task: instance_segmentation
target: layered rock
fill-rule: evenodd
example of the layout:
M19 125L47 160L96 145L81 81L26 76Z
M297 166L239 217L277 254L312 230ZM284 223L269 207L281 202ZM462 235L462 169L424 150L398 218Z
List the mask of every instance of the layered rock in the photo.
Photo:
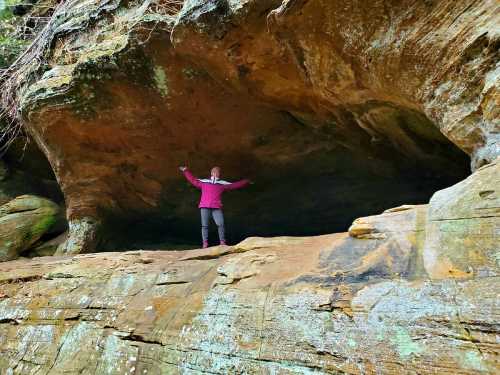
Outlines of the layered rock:
M461 190L466 186L489 186L492 170L498 171L498 163L474 173L468 180L449 189L445 204L440 198L443 192L437 192L428 206L402 207L354 222L351 232L313 237L250 238L235 246L188 251L135 251L38 258L0 263L0 354L0 369L12 374L43 373L119 374L130 373L168 374L207 373L216 374L255 373L302 374L306 373L395 374L493 374L499 371L499 336L498 265L490 248L465 240L452 242L429 264L429 253L436 250L436 222L454 221L446 212L461 212L461 220L469 220L471 228L479 220L488 221L488 217L477 217L477 208L483 204L484 195L472 194L466 197L468 204L464 206ZM464 258L458 254L468 254L470 267L462 272L435 272L449 268L460 269ZM499 209L489 212L496 220L492 239L498 243ZM465 225L454 229L458 240L466 234ZM372 231L360 235L355 226L371 227ZM489 194L492 206L498 207L498 194ZM437 220L436 212L441 212L443 220Z
M497 156L498 103L496 66L498 6L495 1L374 2L362 8L354 3L323 1L188 1L175 20L148 3L108 1L102 3L73 1L54 25L47 69L41 77L32 74L16 95L26 123L53 167L65 196L71 228L67 252L81 252L103 247L99 232L118 239L124 228L137 228L137 233L152 232L181 236L198 223L194 197L188 202L185 195L194 193L181 183L175 166L187 163L200 175L214 164L222 164L226 179L248 176L259 182L253 190L228 201L228 216L237 239L253 234L317 234L342 229L355 217L403 203L425 203L432 193L465 177L467 158L443 136L471 156L474 169ZM138 225L146 215L149 219L144 226Z
M28 249L38 241L44 234L48 233L55 228L60 220L60 210L57 204L47 199L35 196L23 195L1 206L0 207L0 262L15 259L24 251Z
M500 194L499 190L500 182L500 158L497 158L494 162L482 167L474 174L458 184L438 192L431 198L426 235L426 240L424 256L427 272L434 278L445 278L457 273L462 276L471 274L480 275L498 274L496 269L500 264L500 248L499 244L500 224Z
M69 235L56 256L0 263L0 370L10 374L237 373L470 374L499 372L498 234L499 230L498 91L498 4L493 1L375 1L361 5L356 2L316 0L187 1L175 18L165 2L72 0L62 3L32 51L45 55L47 61L25 59L16 76L14 96L26 127L48 159L66 198ZM350 218L406 203L383 213L354 220L348 232L310 237L252 237L234 246L188 251L143 251L78 254L104 248L105 235L128 242L134 229L150 237L156 228L164 236L191 231L198 220L190 190L176 174L178 164L189 164L196 173L222 161L226 179L249 175L257 182L255 189L226 200L229 221L242 238L249 233L326 233L345 225ZM467 154L476 172L463 181L437 193L425 204L430 193L466 177Z
M492 160L498 155L498 47L499 36L496 28L499 6L494 0L477 3L468 1L410 2L393 2L375 1L362 6L354 2L316 0L226 2L197 0L186 2L171 36L177 50L193 57L221 79L297 112L336 119L340 116L338 109L350 110L358 124L376 139L381 136L401 145L405 141L382 118L392 106L403 112L410 109L425 113L449 139L471 155L473 168ZM366 103L372 103L372 108L366 108Z
M419 263L414 265L433 279L444 279L453 277L466 278L485 276L497 276L499 263L499 248L498 244L500 225L500 196L498 190L500 183L500 157L493 162L480 168L465 180L453 186L435 193L427 205L406 205L387 210L383 214L356 219L349 229L350 236L354 238L383 241L379 251L383 255L380 259L387 261L388 242L397 242L397 247L420 249Z

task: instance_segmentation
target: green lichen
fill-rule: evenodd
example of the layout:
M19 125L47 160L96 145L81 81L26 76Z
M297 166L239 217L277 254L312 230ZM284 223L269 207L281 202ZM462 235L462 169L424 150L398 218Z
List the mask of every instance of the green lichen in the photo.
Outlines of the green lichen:
M357 346L357 345L356 341L351 338L349 338L347 342L347 343L349 346L349 347L353 348Z
M65 40L65 43L52 43L53 47L48 52L47 64L42 66L28 63L29 67L23 70L24 89L17 91L21 94L18 101L20 112L24 115L35 112L42 107L63 107L70 108L78 118L86 120L94 118L102 108L110 109L112 105L107 86L108 81L125 78L132 83L154 89L163 97L169 94L168 79L166 73L161 67L157 67L145 56L144 51L136 41L143 37L137 26L147 21L154 11L150 9L148 2L132 2L126 3L114 2L85 2L74 7L70 11L57 14L58 32L51 35L43 42L50 46L51 40ZM173 14L154 18L157 23L162 23L158 30L169 30L174 20ZM100 18L98 34L93 28L87 27L89 21L105 13L113 13L114 17ZM41 78L36 78L34 72L43 73Z
M465 355L461 355L460 358L462 365L466 368L474 370L483 372L488 370L484 364L480 354L478 351L468 351Z
M188 79L195 79L203 76L207 74L203 71L190 67L187 68L183 68L182 71L183 75Z
M53 227L57 220L56 217L55 212L52 211L48 212L42 212L41 214L42 216L39 221L34 224L29 230L24 233L23 237L24 247L28 248L30 246L43 236L51 227Z
M98 61L100 58L110 56L122 50L127 46L128 42L128 34L120 34L116 32L111 32L105 35L105 39L103 40L101 39L99 43L91 46L91 47L83 51L78 60L79 63L85 63L89 61Z
M32 230L32 234L39 237L40 236L49 230L56 222L57 221L55 213L51 212L53 213L48 213L47 216L43 217L38 223L33 226Z
M392 344L394 345L399 355L404 359L406 359L413 355L422 353L425 350L419 344L412 340L412 339L406 330L400 327L396 328L395 335L391 339Z
M161 66L155 66L153 70L154 74L153 78L155 83L155 86L159 92L162 97L164 97L168 96L169 92L168 82L168 78L164 70Z
M497 252L493 254L493 259L495 259L495 261L498 267L500 267L500 251L497 251Z

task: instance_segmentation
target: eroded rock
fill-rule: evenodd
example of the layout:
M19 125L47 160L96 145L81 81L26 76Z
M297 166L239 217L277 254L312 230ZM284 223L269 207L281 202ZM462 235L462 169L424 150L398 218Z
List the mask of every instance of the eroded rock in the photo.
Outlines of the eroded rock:
M19 254L28 249L34 244L46 233L55 227L60 217L60 210L58 205L47 199L39 197L27 195L23 195L1 206L0 207L0 261L7 261L17 258Z
M447 189L442 190L433 195L430 201L427 222L424 256L426 270L431 277L442 278L453 276L463 277L467 275L478 274L488 274L497 275L500 262L500 248L499 244L500 222L500 159L479 169L465 180Z
M276 373L299 374L309 373L396 374L417 372L423 374L492 374L498 371L498 321L500 310L497 295L498 276L476 275L467 280L446 279L430 280L418 272L400 273L371 273L372 278L362 274L339 277L341 273L347 274L363 253L366 257L379 251L375 240L350 238L346 233L314 237L269 239L251 239L258 245L243 253L238 251L217 257L209 255L203 259L186 259L190 251L136 251L39 258L34 261L21 260L2 263L0 269L0 336L0 369L15 369L13 373L43 372L113 373L119 374L132 372L184 374L191 372L223 374L232 373ZM397 271L403 263L389 261L387 265ZM198 255L204 252L211 255L211 250L198 250ZM344 242L351 241L349 253ZM155 259L141 263L140 259Z
M369 3L318 0L302 1L187 1L177 18L168 17L148 2L72 1L54 21L43 74L29 69L15 95L27 127L48 158L66 197L69 237L54 256L0 263L0 370L10 373L118 373L212 373L491 374L499 373L498 228L498 82L498 4L493 1L373 1ZM199 218L184 197L193 192L179 182L176 165L187 163L200 172L224 159L228 176L254 175L262 188L228 202L249 232L285 226L288 233L309 228L325 233L352 215L380 212L393 204L427 201L427 193L463 178L465 157L446 138L470 155L475 173L464 181L434 195L429 205L405 205L356 220L348 233L308 237L250 238L234 246L188 251L145 251L80 254L98 249L102 233L127 233L139 228L131 218L154 218L145 225L196 227Z
M362 218L379 236L354 237L346 233L309 237L250 238L237 245L189 251L136 251L57 256L0 263L0 333L0 354L0 369L14 369L20 373L39 371L58 372L105 373L143 372L180 374L191 372L225 374L237 370L242 373L309 373L396 374L417 372L423 374L493 374L498 372L498 322L500 315L498 296L498 267L488 246L479 248L468 242L466 227L459 225L453 233L457 240L448 242L446 228L436 225L438 213L446 220L484 220L483 215L475 216L478 207L493 208L494 202L481 203L483 199L492 199L497 165L493 164L477 171L466 180L446 190L446 200L439 191L428 205L411 205L387 210L380 215ZM450 264L459 270L468 261L475 272L441 272ZM429 264L429 251L442 250ZM482 251L482 258L471 258L471 252ZM434 247L436 241L443 241L447 246ZM29 353L24 346L36 342ZM498 241L498 232L492 232L493 240ZM460 212L461 219L450 215ZM491 237L485 236L486 246Z
M491 2L446 1L427 3L377 1L355 11L357 6L323 0L283 2L266 0L238 2L188 1L176 18L168 17L146 3L88 2L59 16L65 20L54 36L45 73L16 93L27 126L50 161L66 198L68 220L77 228L88 222L96 224L84 230L70 230L68 253L115 246L123 234L140 237L146 230L158 236L189 236L187 229L198 226L198 214L185 198L195 193L182 183L176 165L188 163L199 175L215 164L221 164L228 179L249 176L260 183L227 199L227 216L236 240L252 235L315 234L344 230L355 217L380 212L385 208L409 202L426 202L433 192L466 177L468 157L449 142L447 138L473 158L474 167L491 161L496 153L496 117L495 33L498 5ZM101 19L98 28L88 27L88 20ZM156 29L149 33L150 20L158 21Z
M214 1L187 1L172 33L176 49L198 60L216 74L237 87L250 87L254 93L287 107L293 106L298 114L314 112L320 116L334 113L337 105L352 112L355 121L376 140L381 137L414 150L419 147L390 125L386 115L394 106L423 112L433 121L446 136L472 156L474 168L493 160L499 154L498 123L498 34L495 30L498 20L499 5L492 1L477 3L466 1L417 2L395 1L388 3L381 0L362 5L341 1L318 0L310 1L234 1L225 7ZM360 110L361 103L374 102L373 108ZM263 13L266 17L265 22L258 22ZM422 125L417 131L427 131Z
M408 254L417 249L421 254L416 258L419 262L414 264L421 273L434 279L455 277L460 278L470 278L476 275L497 275L499 262L499 239L500 217L498 187L500 182L499 159L480 168L466 179L453 186L435 193L428 205L398 207L384 211L381 215L359 218L355 220L349 229L349 235L354 238L369 240L379 240L379 250L367 256L365 266L357 266L351 271L364 270L367 266L374 267L379 259L383 262L388 262L388 248L397 248ZM399 255L400 260L406 258Z

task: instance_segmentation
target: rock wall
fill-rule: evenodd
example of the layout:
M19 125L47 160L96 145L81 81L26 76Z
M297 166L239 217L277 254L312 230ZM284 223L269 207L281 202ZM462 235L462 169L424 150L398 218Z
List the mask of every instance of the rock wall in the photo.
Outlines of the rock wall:
M7 374L129 374L310 374L346 373L353 374L494 374L499 372L499 330L500 306L498 298L499 269L498 245L498 168L497 163L474 173L468 180L448 189L446 203L441 200L444 191L436 193L429 205L397 207L380 215L361 219L353 224L351 232L312 237L250 238L235 246L186 251L135 251L38 258L0 263L0 368ZM458 240L481 221L487 227L491 218L496 218L490 243L486 234L483 247L472 241L444 242L455 245L453 254L449 247L437 246L443 238L435 236L435 225L448 226ZM480 218L476 210L484 203L484 194L470 194L467 206L460 191L472 185L484 187L493 210ZM445 213L461 211L462 226Z
M499 372L499 250L498 41L499 4L493 0L386 1L266 0L187 0L179 13L164 1L68 0L55 9L47 27L4 84L3 101L18 109L24 125L47 158L65 197L70 231L57 256L0 262L0 372L8 374L250 374L382 374L495 374ZM150 238L155 228L164 236L192 229L198 219L194 202L185 198L194 192L181 183L176 167L186 163L199 172L222 160L226 179L249 176L258 182L256 189L225 200L235 216L228 216L243 238L249 233L333 232L352 218L402 204L383 213L356 219L346 233L301 237L251 237L234 246L187 251L137 251L79 254L105 248L106 236L131 244L128 235L136 231ZM8 249L12 228L0 227L1 246ZM39 224L12 220L14 226L28 232ZM474 173L466 178L469 156Z
M190 192L177 175L176 165L188 163L199 175L215 164L222 164L227 179L249 176L260 182L255 190L230 200L229 218L238 239L254 234L319 234L345 229L353 218L404 203L425 203L432 193L466 177L469 154L474 169L493 160L498 154L497 33L498 5L495 1L373 2L367 6L357 2L305 1L187 1L176 17L162 13L160 3L72 0L54 22L44 72L25 65L15 97L26 125L50 161L65 196L71 232L66 252L81 252L106 247L98 233L123 232L122 228L138 228L138 233L166 233L179 237L199 221L196 212L185 198ZM139 217L151 218L145 227L141 227Z
M384 134L390 139L398 138L377 116L383 116L384 108L372 112L358 106L368 102L412 109L425 113L449 139L471 155L474 168L494 159L498 154L498 69L498 4L494 1L436 1L426 2L398 1L373 1L369 3L317 0L264 1L226 2L200 1L187 1L171 35L176 50L191 56L223 79L266 99L302 113L331 117L338 107L354 112L355 120L376 138Z

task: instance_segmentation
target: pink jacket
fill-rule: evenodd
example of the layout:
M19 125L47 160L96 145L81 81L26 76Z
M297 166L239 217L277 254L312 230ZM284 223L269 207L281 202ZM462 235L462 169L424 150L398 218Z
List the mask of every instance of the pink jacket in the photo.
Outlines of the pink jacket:
M203 182L194 177L190 171L187 168L183 173L187 180L193 185L202 191L201 199L198 206L200 208L222 208L221 196L224 191L229 190L233 190L241 188L245 186L249 183L249 179L245 179L229 184L223 185L223 184Z

